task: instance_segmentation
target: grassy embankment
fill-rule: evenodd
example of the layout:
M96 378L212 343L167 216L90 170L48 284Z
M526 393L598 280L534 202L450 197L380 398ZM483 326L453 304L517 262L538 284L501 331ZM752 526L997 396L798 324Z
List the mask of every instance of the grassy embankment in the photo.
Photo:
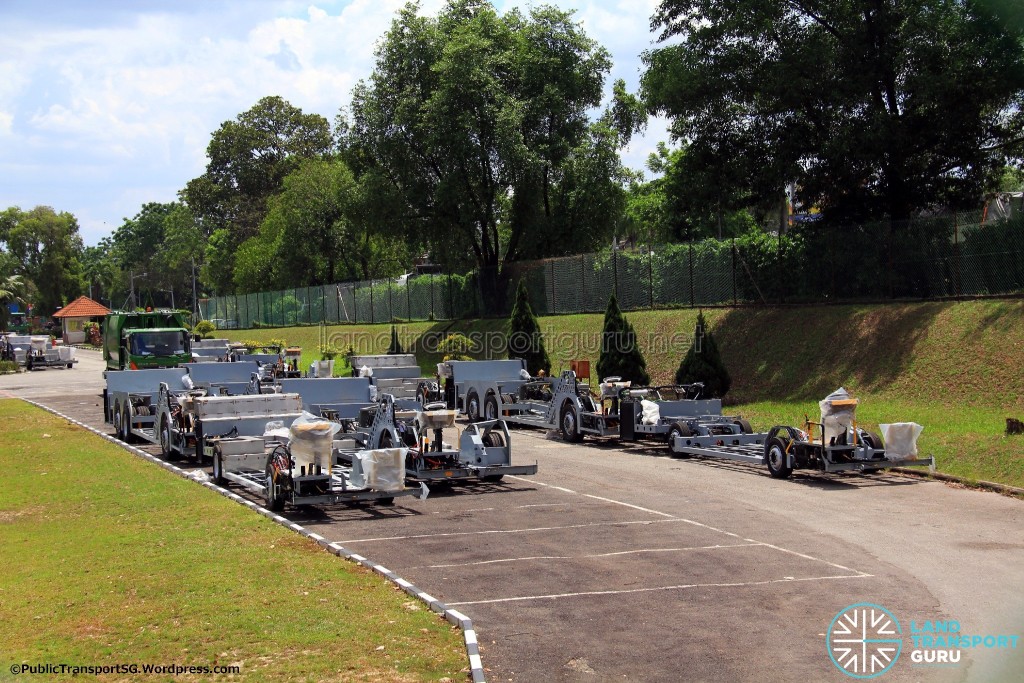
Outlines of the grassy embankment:
M420 603L366 569L338 560L311 542L230 501L141 460L63 420L16 400L1 400L0 423L4 425L4 447L0 452L4 485L0 495L0 543L4 559L4 577L0 584L0 639L4 644L4 677L9 665L51 663L103 666L117 664L238 665L245 680L465 680L466 656L461 634ZM218 680L225 676L162 676L160 680ZM130 680L141 676L111 675L98 680ZM46 675L47 680L72 678Z
M941 472L1024 487L1024 437L1005 437L1005 417L1024 418L1024 301L991 301L768 309L709 310L705 313L733 380L729 410L748 417L761 430L773 424L800 424L804 415L817 416L817 401L842 385L862 400L858 413L861 423L874 430L880 422L915 421L926 427L919 444L923 453L936 455ZM671 382L679 362L689 346L697 313L691 310L629 312L655 383ZM461 332L479 342L477 357L502 357L500 342L504 320L473 320L450 322L396 324L405 350L415 352L425 373L441 358L432 350L447 332ZM589 359L596 370L602 319L601 314L544 317L539 320L555 368L574 358ZM390 341L390 325L329 326L328 334L338 348L352 347L359 353L384 353ZM316 357L317 327L236 331L233 339L284 339L304 347L306 364Z

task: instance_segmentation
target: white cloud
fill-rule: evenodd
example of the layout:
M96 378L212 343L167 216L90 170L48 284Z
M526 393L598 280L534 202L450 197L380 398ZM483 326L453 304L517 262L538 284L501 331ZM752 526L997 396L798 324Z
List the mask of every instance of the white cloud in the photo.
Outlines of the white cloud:
M5 43L0 52L0 169L6 182L0 185L0 207L44 204L79 215L86 243L95 243L149 201L174 201L176 192L205 169L205 149L214 130L269 95L279 95L305 111L319 113L330 120L349 101L352 87L371 73L374 48L406 0L326 0L246 2L227 0L216 3L170 3L148 13L121 7L80 14L79 23L51 21L45 13L0 5L0 19L5 25ZM587 34L612 51L616 63L611 78L624 77L631 88L636 88L638 55L650 42L648 23L656 1L568 1L557 3L565 9L575 8ZM425 0L420 12L436 13L443 0ZM527 2L497 2L502 11L513 5L527 9Z

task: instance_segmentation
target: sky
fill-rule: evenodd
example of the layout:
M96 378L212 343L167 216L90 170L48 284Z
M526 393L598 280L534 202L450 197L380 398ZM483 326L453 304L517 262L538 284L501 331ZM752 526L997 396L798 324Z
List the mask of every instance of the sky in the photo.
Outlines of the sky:
M187 182L205 172L207 146L214 131L267 96L278 95L305 112L321 114L333 123L338 111L350 102L352 86L372 73L374 47L405 0L205 0L0 0L0 20L5 38L0 45L0 210L15 205L26 211L40 204L76 215L85 245L95 245L149 202L173 202ZM586 33L612 53L613 67L606 81L607 100L614 80L624 78L630 91L637 91L641 67L640 54L654 44L649 22L656 0L558 0L548 3L572 11ZM663 120L652 120L645 134L634 139L622 156L626 165L640 170L659 140L668 140ZM499 11L541 3L493 0ZM421 14L436 14L441 0L421 0Z

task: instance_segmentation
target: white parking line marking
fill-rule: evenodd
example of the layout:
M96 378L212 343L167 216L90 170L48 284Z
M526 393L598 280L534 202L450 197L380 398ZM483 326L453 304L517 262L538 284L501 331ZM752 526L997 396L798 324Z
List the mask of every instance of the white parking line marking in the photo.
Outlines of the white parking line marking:
M668 513L658 511L617 500L589 494L577 494L601 501L666 517L673 521L679 521L720 533L733 538L742 538L739 534L723 530L716 527L689 519L676 517ZM819 562L847 571L853 571L865 576L870 576L863 572L802 553L754 539L744 538L748 542L761 544L779 551L795 555L810 560ZM554 489L575 493L562 488L541 482L523 479L522 477L511 476L509 478L527 481Z
M597 527L659 524L673 522L688 522L688 520L678 519L666 519L662 520L643 520L604 522L561 526L539 527L503 530L480 530L474 531L408 535L404 536L375 537L337 541L342 544L404 540L422 538L436 538L478 535L528 533L534 532Z
M787 578L750 582L685 584L657 587L617 590L595 591L515 597L447 603L449 607L458 606L475 605L542 600L548 600L577 597L621 595L662 591L681 590L697 588L727 588L760 586L781 583L815 581L842 579L871 578L870 574L857 574L853 575L827 576L792 578Z
M537 504L521 505L515 507L518 509L528 508L551 507L567 507L571 504L567 503L552 503L548 504Z
M561 560L588 559L636 554L678 552L700 550L709 550L765 546L765 544L755 542L731 545L717 545L686 547L640 549L574 556L536 556L509 558L463 563L429 565L421 567L413 567L409 569L418 569L423 568L430 569L485 565L489 564L536 561L541 560Z

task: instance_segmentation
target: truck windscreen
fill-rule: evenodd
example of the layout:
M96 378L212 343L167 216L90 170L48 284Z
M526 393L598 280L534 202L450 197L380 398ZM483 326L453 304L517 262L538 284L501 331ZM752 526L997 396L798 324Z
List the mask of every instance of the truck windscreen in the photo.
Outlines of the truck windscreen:
M130 344L130 354L140 356L168 356L184 354L186 352L183 333L174 331L165 331L163 332L141 332L132 334Z

